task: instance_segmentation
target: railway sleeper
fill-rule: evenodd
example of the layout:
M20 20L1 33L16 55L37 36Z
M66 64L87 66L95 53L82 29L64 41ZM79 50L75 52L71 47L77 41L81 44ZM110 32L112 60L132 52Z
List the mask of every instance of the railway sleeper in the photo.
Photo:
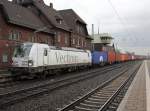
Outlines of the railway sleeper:
M96 102L102 102L103 103L107 101L107 99L106 98L98 99L92 98L88 98L88 100Z
M101 102L97 102L88 100L83 101L88 104L97 105L102 105L102 103Z
M96 96L99 97L103 97L101 98L105 97L103 98L112 96L113 92L108 94L103 93L105 94L99 94L101 95L98 94L92 95L96 97Z
M103 96L104 95L99 96L93 95L90 97L98 99L105 99L106 97L106 99L110 97L111 97L111 95L107 95Z
M98 109L86 108L78 106L75 106L76 111L97 111Z
M115 87L111 86L114 88L110 89L103 89L96 93L102 94L105 93L114 92L116 88L117 89L119 87Z
M100 105L95 105L87 104L82 102L82 104L81 102L79 106L81 106L87 108L97 109L100 108Z

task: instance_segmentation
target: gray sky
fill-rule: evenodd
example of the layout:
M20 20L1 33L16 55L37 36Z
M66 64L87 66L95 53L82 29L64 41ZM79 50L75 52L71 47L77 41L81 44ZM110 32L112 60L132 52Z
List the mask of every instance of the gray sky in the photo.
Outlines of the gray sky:
M95 24L95 33L99 32L98 31L98 26L100 30L100 33L107 32L111 34L115 38L114 42L119 45L117 46L123 50L127 50L134 51L138 54L147 54L150 50L150 22L150 0L110 0L111 2L117 11L117 12L122 20L120 22L119 18L112 7L109 1L109 0L44 0L47 5L48 3L48 6L51 1L53 4L55 9L59 10L63 9L67 9L71 8L77 12L81 18L83 18L88 25L89 34L91 34L91 24Z

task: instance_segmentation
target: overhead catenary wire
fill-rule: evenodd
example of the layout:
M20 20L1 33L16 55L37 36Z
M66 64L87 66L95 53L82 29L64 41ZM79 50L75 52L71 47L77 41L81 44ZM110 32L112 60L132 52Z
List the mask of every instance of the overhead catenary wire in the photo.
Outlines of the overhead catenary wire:
M123 19L119 14L117 10L111 1L112 0L108 0L108 1L115 13L118 18L118 19L122 25L124 30L125 30L128 36L130 37L134 37L136 41L137 41L137 40L132 33L132 36L131 34L127 28L127 27Z

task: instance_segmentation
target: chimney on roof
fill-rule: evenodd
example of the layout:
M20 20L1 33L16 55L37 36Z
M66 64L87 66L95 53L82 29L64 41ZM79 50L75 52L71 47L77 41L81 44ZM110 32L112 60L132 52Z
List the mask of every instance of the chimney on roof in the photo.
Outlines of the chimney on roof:
M53 8L53 3L50 3L50 8Z

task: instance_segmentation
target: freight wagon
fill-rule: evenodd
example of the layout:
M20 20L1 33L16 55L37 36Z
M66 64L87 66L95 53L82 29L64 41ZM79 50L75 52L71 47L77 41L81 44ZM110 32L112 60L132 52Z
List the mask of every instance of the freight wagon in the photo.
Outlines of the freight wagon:
M120 63L121 61L121 55L118 51L116 54L116 63Z
M108 51L108 63L111 64L115 63L116 61L116 53L113 51Z

